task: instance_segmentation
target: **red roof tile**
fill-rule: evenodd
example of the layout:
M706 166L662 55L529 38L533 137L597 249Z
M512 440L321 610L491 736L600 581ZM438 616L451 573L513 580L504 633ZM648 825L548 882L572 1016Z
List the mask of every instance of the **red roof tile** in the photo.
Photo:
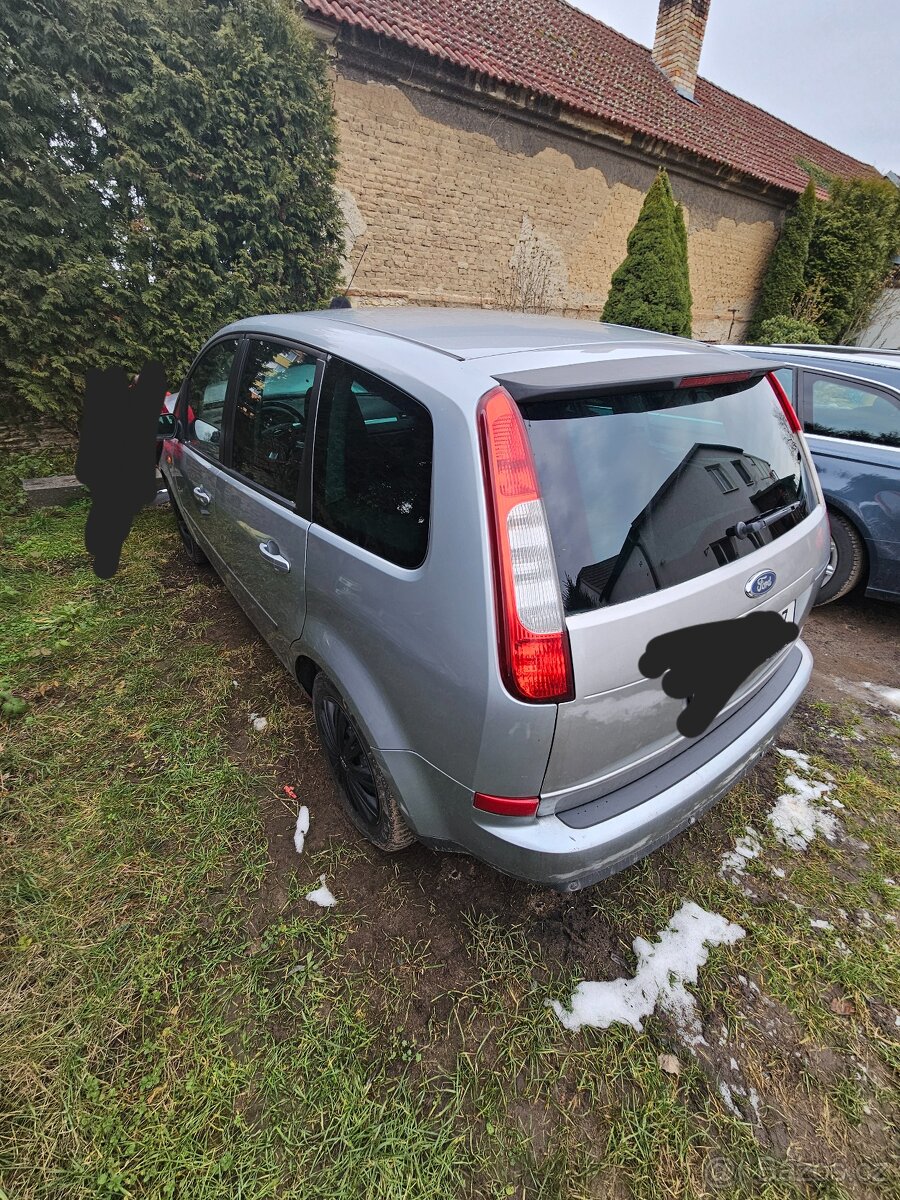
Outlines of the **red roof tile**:
M653 63L649 50L561 0L304 0L309 10L337 22L360 27L502 82L553 98L566 106L653 137L782 188L800 192L808 180L797 159L806 159L829 173L845 177L872 174L875 168L839 151L699 77L693 103L679 96Z

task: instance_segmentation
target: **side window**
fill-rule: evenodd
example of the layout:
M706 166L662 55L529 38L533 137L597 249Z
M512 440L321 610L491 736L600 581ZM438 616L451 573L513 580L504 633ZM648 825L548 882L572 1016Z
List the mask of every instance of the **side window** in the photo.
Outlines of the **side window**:
M325 368L318 418L313 466L313 521L393 563L410 569L421 564L427 551L430 506L433 434L431 417L425 408L384 382L346 364L333 361Z
M779 368L774 373L782 387L788 399L791 401L792 405L796 406L796 402L794 392L794 372L792 368Z
M196 365L189 378L187 388L186 407L183 411L187 424L187 443L215 459L220 457L224 409L228 382L238 343L238 339L229 339L212 346Z
M292 503L296 500L306 437L307 413L315 379L316 359L300 350L269 341L251 339L237 391L232 441L232 468Z
M900 402L881 391L855 381L851 382L818 375L808 377L809 398L807 432L815 434L892 446L900 446Z

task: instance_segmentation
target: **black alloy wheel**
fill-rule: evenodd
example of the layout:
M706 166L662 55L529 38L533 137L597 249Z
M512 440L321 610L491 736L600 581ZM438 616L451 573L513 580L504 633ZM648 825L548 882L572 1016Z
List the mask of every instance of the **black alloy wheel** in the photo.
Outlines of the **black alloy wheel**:
M316 710L316 718L325 752L337 781L346 795L353 809L363 822L376 826L382 811L376 782L370 759L351 719L335 698L323 696Z
M381 768L342 695L322 671L315 676L312 688L313 711L319 735L331 773L337 786L344 813L356 829L381 850L391 853L404 849L415 841L415 835L407 822L392 783Z

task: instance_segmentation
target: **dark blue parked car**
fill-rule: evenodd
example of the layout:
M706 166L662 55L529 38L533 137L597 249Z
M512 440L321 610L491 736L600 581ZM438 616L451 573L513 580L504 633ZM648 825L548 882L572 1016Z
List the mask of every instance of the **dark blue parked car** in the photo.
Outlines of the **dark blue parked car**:
M799 415L819 475L829 511L832 539L831 560L816 603L823 604L844 596L858 586L864 587L866 595L886 600L900 601L900 352L849 347L771 346L740 348L741 352L779 359L787 365L775 372Z

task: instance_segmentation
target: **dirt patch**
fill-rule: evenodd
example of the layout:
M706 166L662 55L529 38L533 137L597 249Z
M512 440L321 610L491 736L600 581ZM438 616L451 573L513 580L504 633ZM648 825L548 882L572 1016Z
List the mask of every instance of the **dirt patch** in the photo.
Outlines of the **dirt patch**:
M849 696L861 698L856 688L867 683L896 688L900 685L900 605L862 598L851 599L815 609L804 629L803 637L814 654L815 670L807 696L831 702L846 702ZM870 698L873 705L878 705L878 697L874 694Z

